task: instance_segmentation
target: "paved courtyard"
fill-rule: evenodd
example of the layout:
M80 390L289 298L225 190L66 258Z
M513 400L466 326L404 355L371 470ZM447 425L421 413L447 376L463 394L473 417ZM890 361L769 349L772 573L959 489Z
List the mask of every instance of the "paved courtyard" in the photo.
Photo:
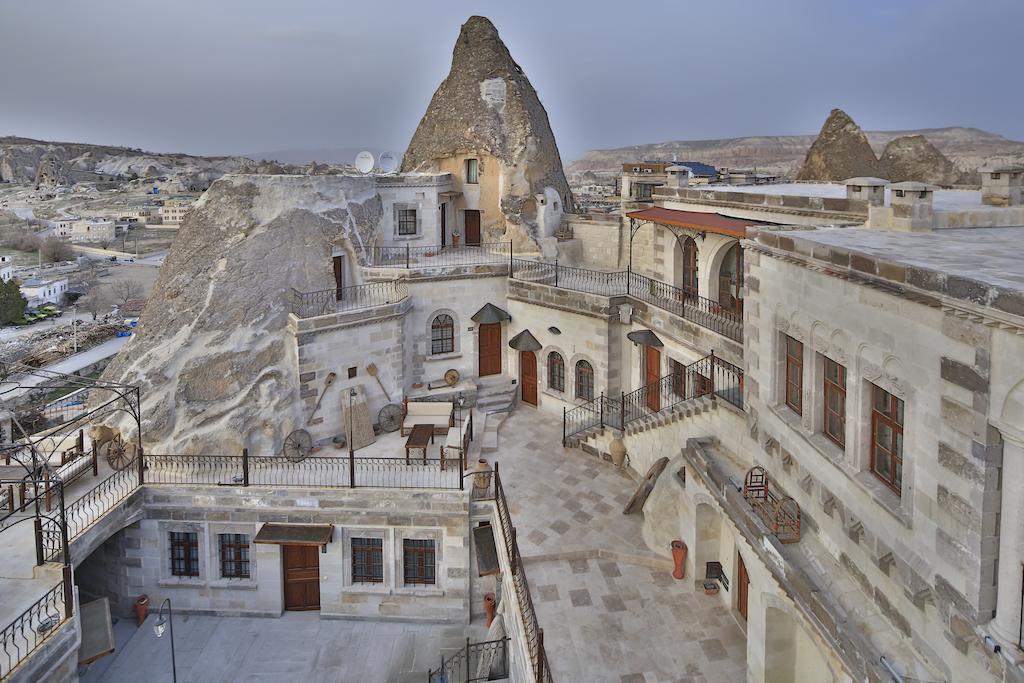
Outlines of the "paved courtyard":
M720 682L744 681L746 676L745 637L733 617L715 600L695 591L691 581L672 580L669 554L656 555L643 543L640 515L626 516L620 512L636 486L630 478L613 466L574 449L562 449L560 418L520 406L501 426L497 458L519 542L555 680L634 683L655 681Z

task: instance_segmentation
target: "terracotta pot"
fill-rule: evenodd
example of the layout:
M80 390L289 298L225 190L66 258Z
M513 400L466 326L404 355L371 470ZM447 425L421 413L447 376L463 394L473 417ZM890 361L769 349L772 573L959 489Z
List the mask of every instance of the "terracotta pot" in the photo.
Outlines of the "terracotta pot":
M149 601L148 595L142 594L135 600L133 605L137 621L138 626L142 626L147 616Z
M671 542L671 549L672 555L675 565L675 569L671 575L678 580L683 579L685 575L685 562L687 554L687 546L682 540L676 540Z
M486 489L489 487L491 479L491 471L486 459L480 458L474 468L474 485L479 489Z
M615 467L621 467L624 463L626 458L627 450L622 439L616 438L609 443L609 454Z
M484 600L484 607L487 619L487 627L490 627L494 617L496 601L495 593L485 593Z

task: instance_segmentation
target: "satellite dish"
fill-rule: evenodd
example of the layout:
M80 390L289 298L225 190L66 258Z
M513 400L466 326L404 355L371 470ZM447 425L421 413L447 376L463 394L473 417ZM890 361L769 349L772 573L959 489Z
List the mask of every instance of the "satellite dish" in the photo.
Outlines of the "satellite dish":
M378 160L378 166L386 173L394 173L398 168L399 164L397 159L393 153L387 151L382 153Z
M360 173L367 174L373 170L375 163L374 155L367 151L362 151L356 156L354 164L356 168Z

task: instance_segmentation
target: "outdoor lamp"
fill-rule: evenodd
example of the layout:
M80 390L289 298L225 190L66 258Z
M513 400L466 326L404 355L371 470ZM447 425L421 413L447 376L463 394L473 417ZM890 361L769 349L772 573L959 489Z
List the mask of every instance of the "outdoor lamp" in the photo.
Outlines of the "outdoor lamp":
M166 629L166 620L161 616L155 624L153 628L155 635L160 639L164 633Z

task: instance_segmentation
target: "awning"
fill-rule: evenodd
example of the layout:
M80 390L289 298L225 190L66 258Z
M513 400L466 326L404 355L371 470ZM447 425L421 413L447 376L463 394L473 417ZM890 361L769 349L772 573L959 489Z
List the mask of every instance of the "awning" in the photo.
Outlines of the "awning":
M518 351L535 351L540 350L542 346L529 330L524 330L512 338L508 343L510 347Z
M643 210L630 212L625 215L629 218L656 223L665 226L685 228L703 232L720 234L741 239L746 237L746 227L754 225L770 225L771 223L729 217L714 213L678 210L659 207L651 207Z
M653 331L646 329L629 332L626 337L636 344L653 347L663 347L664 345L660 339Z
M254 539L254 543L286 545L310 545L323 546L332 541L333 525L325 524L314 525L302 524L265 523L261 528Z
M488 324L499 323L503 321L510 321L511 317L506 311L488 302L470 318L478 324Z
M453 199L462 195L464 193L460 191L444 191L439 193L439 196L444 199Z

